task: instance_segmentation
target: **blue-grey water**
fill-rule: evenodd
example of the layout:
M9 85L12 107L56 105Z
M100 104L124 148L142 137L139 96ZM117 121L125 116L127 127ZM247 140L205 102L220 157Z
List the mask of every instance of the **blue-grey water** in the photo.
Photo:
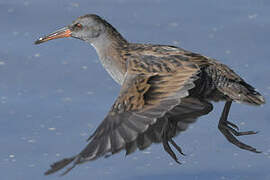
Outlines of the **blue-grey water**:
M266 101L270 102L270 0L264 0L172 0L168 1L162 0L57 0L53 1L31 0L0 0L0 180L30 180L60 179L57 174L47 177L42 175L52 162L78 153L86 144L86 139L104 118L118 93L119 87L109 76L100 64L94 49L84 42L74 39L64 39L51 41L37 46L32 43L40 36L51 32L68 24L79 16L89 13L95 13L105 18L112 24L129 40L133 42L168 44L179 46L218 59L231 67L246 80L257 88L265 96ZM178 156L183 165L176 164L163 150L162 145L154 145L142 152L138 151L131 155L126 157L121 153L106 159L100 159L77 167L62 179L70 180L74 179L108 179L147 180L152 179L219 180L270 180L270 107L269 103L259 107L253 107L241 104L233 104L230 116L230 120L239 125L241 130L250 130L261 131L256 135L240 137L241 140L263 151L262 155L241 150L226 141L216 127L223 107L223 103L215 103L215 110L208 115L201 118L186 131L176 138L176 142L180 145L187 156Z

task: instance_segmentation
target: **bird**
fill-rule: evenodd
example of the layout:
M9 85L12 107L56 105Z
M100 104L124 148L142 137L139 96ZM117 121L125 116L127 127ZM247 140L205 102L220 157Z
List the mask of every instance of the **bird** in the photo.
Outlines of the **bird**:
M252 86L230 68L224 64L215 59L174 46L166 45L132 43L127 41L111 24L101 17L95 14L87 14L78 18L69 25L54 32L42 37L35 41L35 45L54 39L70 37L82 40L86 42L94 47L101 63L106 70L115 81L121 86L119 94L105 118L89 138L87 146L79 153L71 157L63 159L51 165L50 169L45 172L45 176L54 173L66 167L62 175L65 175L77 165L103 157L108 157L123 150L129 155L137 149L142 150L148 147L153 143L161 143L165 151L178 163L180 163L175 153L172 149L172 145L180 154L185 155L180 146L172 139L177 135L188 128L188 125L196 121L196 119L211 112L213 108L213 102L223 101L225 104L218 125L218 129L230 143L242 149L257 153L261 153L257 149L238 140L237 136L257 134L253 131L247 131L241 132L237 125L228 120L228 116L232 102L243 103L249 105L259 106L265 103L264 97Z

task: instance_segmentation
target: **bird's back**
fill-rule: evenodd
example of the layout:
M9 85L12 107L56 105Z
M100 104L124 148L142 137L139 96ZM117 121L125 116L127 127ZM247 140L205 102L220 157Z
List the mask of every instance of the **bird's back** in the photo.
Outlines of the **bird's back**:
M166 61L181 65L192 64L198 67L199 70L198 75L199 78L195 81L196 86L190 91L190 96L206 99L212 101L228 100L232 100L237 102L250 104L254 105L258 105L266 103L262 95L258 92L252 86L247 83L237 74L229 67L214 59L173 46L162 45L144 44L134 44L130 43L128 47L123 51L122 58L127 59L134 58L140 61L144 61L151 60L150 64L151 63L159 62L160 61L165 62L163 67L158 68L157 66L157 71L169 70L170 67L166 67ZM147 62L144 67L147 69Z

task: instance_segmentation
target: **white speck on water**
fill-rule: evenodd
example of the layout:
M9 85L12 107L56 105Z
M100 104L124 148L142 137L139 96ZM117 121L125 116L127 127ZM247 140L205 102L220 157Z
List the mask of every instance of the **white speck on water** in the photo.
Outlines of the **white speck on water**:
M92 128L94 126L90 123L88 123L87 126L88 128Z
M68 97L66 97L61 99L65 102L72 102L72 98Z
M257 18L258 14L252 14L248 15L249 20L250 19L254 19Z
M66 61L62 61L63 66L64 65L67 65L69 63Z
M29 1L24 1L23 5L24 3L24 6L29 6L30 2L29 4Z
M176 22L170 22L169 25L171 27L178 27L180 25Z
M252 165L248 164L247 166L248 168L252 167Z
M1 98L1 103L4 103L2 104L6 103L7 99L7 97L3 96Z
M93 95L95 93L91 91L89 91L85 94L89 95Z
M25 137L21 137L21 140L27 140L27 138Z
M9 8L8 11L8 13L13 13L15 11L14 8Z
M233 153L234 156L238 156L238 153Z
M80 137L81 136L83 137L88 136L88 134L84 132L85 133L80 133Z
M26 35L26 37L30 35L30 33L29 32L25 32L24 35L25 37Z
M26 142L31 143L35 143L37 141L34 139L30 139Z
M175 164L172 162L170 162L169 165L172 166Z
M245 125L245 122L241 122L240 125Z
M5 62L4 61L0 61L0 66L4 66L5 64Z
M40 57L40 55L41 54L37 53L33 56L36 58Z
M138 158L136 157L131 158L134 160L138 160Z
M11 110L7 113L9 113L9 115L14 115L16 112L13 110Z
M146 154L151 154L151 152L149 151L144 151L141 153Z
M30 164L27 166L31 168L35 167L35 164Z
M183 164L185 164L187 162L184 160L180 162Z
M178 44L179 46L180 42L176 40L175 39L172 43L177 46Z
M43 153L43 156L48 156L48 153Z
M211 34L208 35L209 38L212 39L216 36L215 35L211 33Z
M52 127L47 129L50 131L55 131L57 129L53 127Z
M57 115L53 117L59 119L63 118L63 116L61 115Z
M158 156L154 158L158 159L162 159L161 158L160 156Z
M217 27L213 27L212 30L213 32L217 32L218 30L218 28Z
M60 155L60 153L56 153L56 157L59 157Z
M19 35L19 32L15 31L11 33L15 36Z
M14 154L10 154L9 157L10 158L15 158L15 155Z
M230 50L226 50L225 53L227 54L231 54L231 51Z
M82 66L81 69L86 70L89 68L86 66Z
M29 114L25 116L28 118L32 118L34 116L30 114Z
M56 93L63 93L64 91L64 90L60 88L56 90Z
M62 133L60 132L56 132L56 135L62 135Z
M79 3L73 2L72 3L71 1L70 6L74 8L78 8L79 7Z
M17 95L20 96L22 95L22 92L18 92Z

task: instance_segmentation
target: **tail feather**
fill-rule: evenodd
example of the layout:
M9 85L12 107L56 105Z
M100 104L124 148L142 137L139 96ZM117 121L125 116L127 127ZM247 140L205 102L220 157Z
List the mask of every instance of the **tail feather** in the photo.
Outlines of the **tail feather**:
M238 102L246 103L252 105L260 105L265 104L265 100L263 96L257 91L256 91L254 87L243 81L239 82L227 82L226 86L224 86L221 88L220 88L222 92L228 96L232 99Z
M243 99L246 101L243 101L253 105L260 105L265 104L265 100L263 96L257 91L256 90L256 89L244 81L240 82L240 84L242 87L243 88L247 90L243 90L243 94L245 98Z
M247 94L244 102L246 102L253 105L260 105L265 104L265 100L263 96L261 94L257 93L258 94Z

